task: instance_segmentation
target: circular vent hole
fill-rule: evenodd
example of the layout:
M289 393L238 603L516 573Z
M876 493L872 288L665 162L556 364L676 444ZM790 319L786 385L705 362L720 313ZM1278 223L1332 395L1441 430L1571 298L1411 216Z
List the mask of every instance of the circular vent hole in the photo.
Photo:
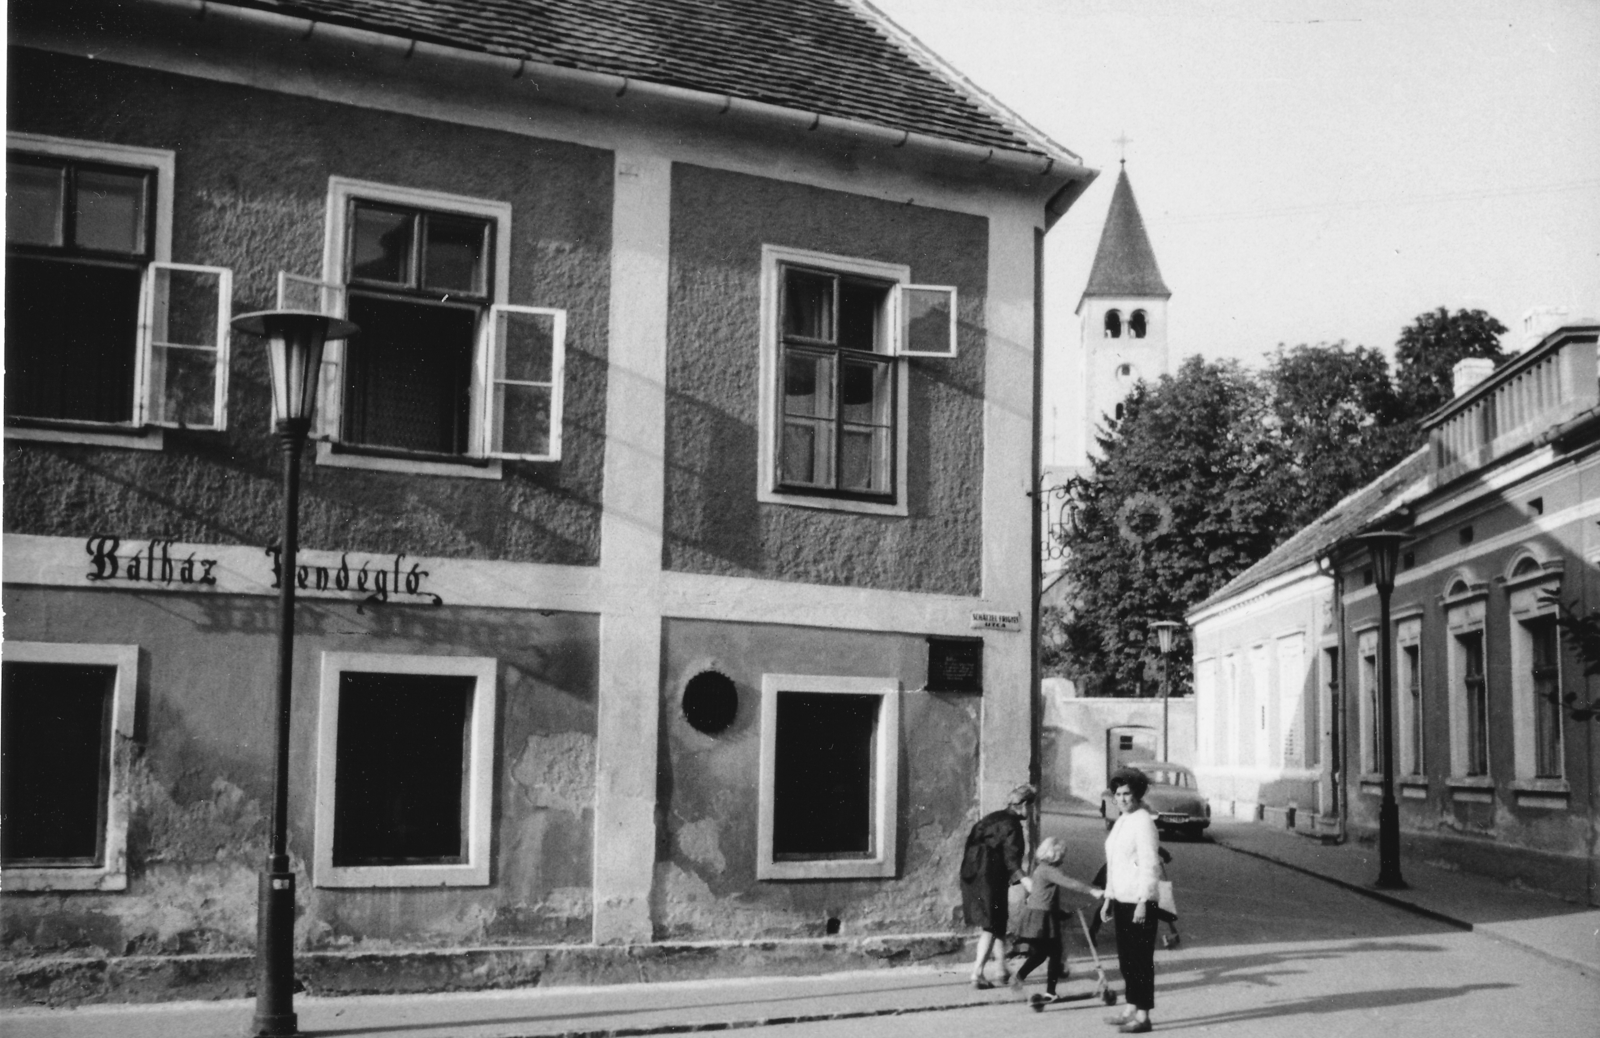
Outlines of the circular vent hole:
M685 718L693 728L708 735L716 735L726 730L735 719L738 707L738 697L734 682L727 676L715 671L704 671L691 677L685 688L682 700L682 708Z

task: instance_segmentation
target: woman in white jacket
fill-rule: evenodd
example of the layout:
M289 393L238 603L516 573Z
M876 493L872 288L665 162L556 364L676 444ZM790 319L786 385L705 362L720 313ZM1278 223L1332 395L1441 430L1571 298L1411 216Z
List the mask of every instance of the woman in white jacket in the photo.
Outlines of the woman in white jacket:
M1153 815L1142 804L1149 784L1145 774L1134 768L1118 768L1109 782L1120 812L1105 842L1107 871L1106 896L1101 919L1116 922L1119 963L1126 990L1127 1011L1123 1016L1107 1018L1123 1033L1143 1033L1151 1030L1150 1012L1154 1002L1154 953L1156 941L1160 867L1159 839Z

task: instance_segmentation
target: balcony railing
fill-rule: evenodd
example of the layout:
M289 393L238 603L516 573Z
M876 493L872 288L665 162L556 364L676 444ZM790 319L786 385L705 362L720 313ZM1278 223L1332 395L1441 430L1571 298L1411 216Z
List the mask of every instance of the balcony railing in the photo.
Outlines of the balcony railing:
M1507 455L1536 440L1575 417L1600 405L1600 378L1597 374L1597 329L1590 327L1561 329L1424 420L1432 447L1433 485L1438 487Z

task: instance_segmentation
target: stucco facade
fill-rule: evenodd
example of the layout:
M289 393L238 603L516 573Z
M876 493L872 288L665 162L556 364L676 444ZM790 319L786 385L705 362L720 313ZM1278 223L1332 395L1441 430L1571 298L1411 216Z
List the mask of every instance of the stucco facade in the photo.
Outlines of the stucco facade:
M487 220L488 303L564 314L557 458L366 449L332 418L305 454L288 819L302 969L314 990L420 989L630 976L638 949L680 941L834 937L843 963L867 940L935 935L916 955L960 951L957 861L964 829L1033 768L1033 511L1026 496L1036 452L1039 238L1093 174L1070 162L998 160L850 128L640 89L621 102L615 81L364 31L214 5L199 19L182 4L154 2L96 22L30 6L11 21L9 125L13 158L91 170L150 154L157 259L231 271L231 313L274 307L279 271L331 283L355 268L342 223L398 211L446 227ZM279 482L263 350L237 335L222 354L227 418L215 429L10 420L6 436L5 581L7 696L53 668L86 667L110 680L109 774L101 857L75 865L8 858L3 901L8 998L60 1001L243 993L254 943L256 876L268 842ZM835 277L881 301L906 284L954 289L955 356L876 359L890 386L883 485L857 495L800 492L776 479L779 286L792 268ZM421 697L460 689L461 850L433 859L359 852L350 807L362 724L388 721L366 689ZM791 819L801 707L823 718L856 716L871 777L862 811L863 851L795 850L811 833ZM965 692L930 691L930 638L981 642L981 664ZM734 689L720 728L683 701L691 681Z

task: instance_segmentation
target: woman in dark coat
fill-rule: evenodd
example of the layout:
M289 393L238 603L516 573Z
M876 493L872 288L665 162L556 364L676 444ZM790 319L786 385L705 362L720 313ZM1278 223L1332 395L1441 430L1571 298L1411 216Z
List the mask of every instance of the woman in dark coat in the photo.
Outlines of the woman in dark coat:
M1032 785L1023 784L1012 791L1006 808L982 817L970 830L965 846L960 876L964 914L967 923L980 928L972 980L974 988L985 989L994 986L983 974L991 951L997 951L1001 969L1000 983L1010 981L1005 966L1005 938L1008 922L1008 893L1011 883L1022 883L1025 889L1031 887L1025 872L1026 842L1022 821L1038 792Z

